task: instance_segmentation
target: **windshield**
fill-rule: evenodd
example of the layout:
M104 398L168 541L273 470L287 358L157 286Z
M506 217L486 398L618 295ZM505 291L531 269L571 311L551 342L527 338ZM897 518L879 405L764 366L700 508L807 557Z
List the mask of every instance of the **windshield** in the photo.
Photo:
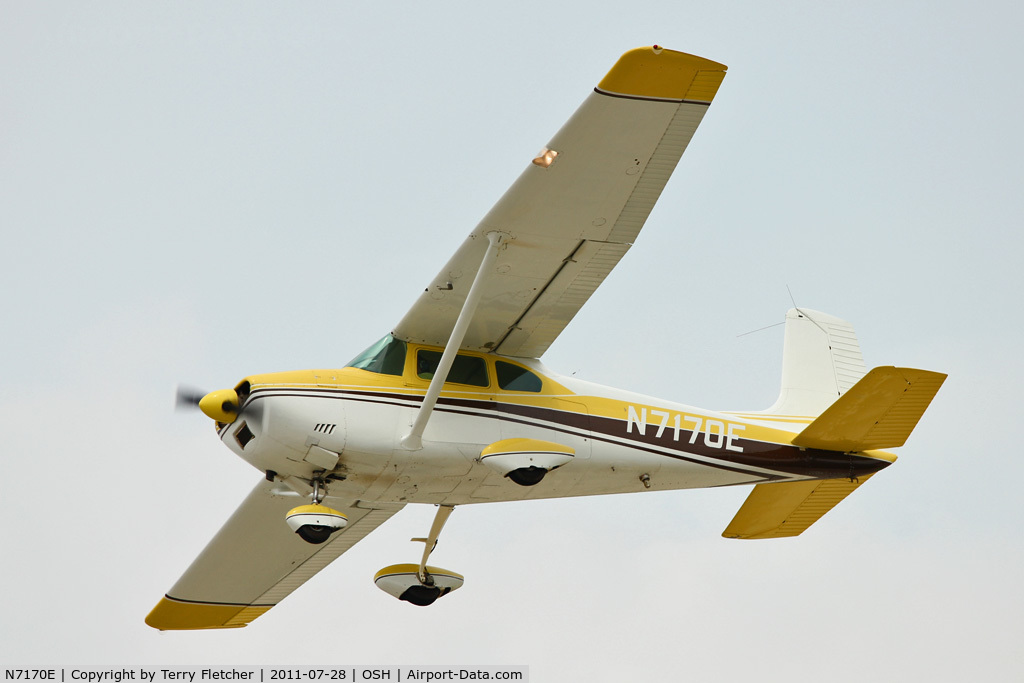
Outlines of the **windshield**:
M396 375L401 376L403 373L407 349L405 342L395 339L392 335L388 334L349 362L346 367L361 369L380 374Z

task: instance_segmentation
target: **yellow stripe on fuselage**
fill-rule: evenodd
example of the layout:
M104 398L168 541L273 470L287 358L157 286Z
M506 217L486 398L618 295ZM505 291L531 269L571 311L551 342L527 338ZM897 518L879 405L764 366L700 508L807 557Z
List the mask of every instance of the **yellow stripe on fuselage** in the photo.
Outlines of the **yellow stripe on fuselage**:
M548 409L585 416L622 421L624 426L621 436L627 438L635 431L628 431L632 410L638 416L646 415L652 430L670 433L677 442L682 432L689 432L710 420L724 423L723 430L742 429L742 439L789 446L795 434L806 423L796 417L793 432L757 424L757 418L751 419L737 415L700 410L685 406L644 401L647 397L614 398L576 394L558 381L529 368L543 380L540 392L507 391L496 387L494 361L515 362L511 359L491 355L460 352L481 357L487 361L490 384L487 388L446 383L440 397L445 399L491 401L512 405ZM382 374L354 368L295 371L255 375L246 378L253 392L294 388L301 390L341 390L370 394L376 391L385 391L390 394L418 398L425 394L430 381L416 376L413 365L408 361L403 376ZM434 349L410 344L409 359L421 348ZM770 417L761 420L779 422Z

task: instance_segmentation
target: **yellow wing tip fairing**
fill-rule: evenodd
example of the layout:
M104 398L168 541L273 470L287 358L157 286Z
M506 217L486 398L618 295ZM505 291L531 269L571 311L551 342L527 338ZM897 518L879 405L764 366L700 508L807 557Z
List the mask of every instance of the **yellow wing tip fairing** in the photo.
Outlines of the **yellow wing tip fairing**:
M645 98L706 102L710 103L715 96L727 70L725 65L694 55L665 49L656 45L633 49L623 55L598 85L598 90L611 94Z
M256 606L188 602L164 596L146 618L146 624L158 630L189 630L235 628L242 628L270 609L270 605Z

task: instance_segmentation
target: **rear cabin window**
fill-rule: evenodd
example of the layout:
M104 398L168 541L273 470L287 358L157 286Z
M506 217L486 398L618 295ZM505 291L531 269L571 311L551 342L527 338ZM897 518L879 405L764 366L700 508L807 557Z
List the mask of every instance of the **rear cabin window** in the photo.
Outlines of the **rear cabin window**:
M403 373L407 350L406 342L395 339L390 333L374 344L350 362L346 367L361 369L380 374L395 375L401 376Z
M502 361L496 361L495 364L498 383L501 389L511 391L540 392L542 388L542 381L537 375L523 367Z
M487 387L489 383L485 360L479 357L458 354L455 359L446 379L446 383L455 383L483 387ZM442 355L441 351L419 350L417 354L417 366L416 370L418 378L429 380L433 378Z

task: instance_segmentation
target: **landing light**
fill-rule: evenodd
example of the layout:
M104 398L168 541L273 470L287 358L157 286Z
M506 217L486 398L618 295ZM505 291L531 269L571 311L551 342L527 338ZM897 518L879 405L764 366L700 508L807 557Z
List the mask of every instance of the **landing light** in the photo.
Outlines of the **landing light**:
M543 168L549 168L558 155L557 151L544 148L538 153L538 156L532 160L532 163Z

